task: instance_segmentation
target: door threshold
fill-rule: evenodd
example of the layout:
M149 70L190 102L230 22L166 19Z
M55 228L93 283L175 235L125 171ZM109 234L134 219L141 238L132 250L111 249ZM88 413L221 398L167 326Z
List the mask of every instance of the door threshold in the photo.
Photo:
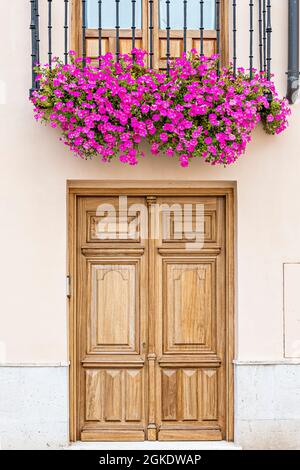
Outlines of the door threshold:
M223 441L174 441L170 442L154 441L132 442L83 442L79 441L72 443L64 449L71 450L137 450L208 450L242 450L242 448L233 442Z

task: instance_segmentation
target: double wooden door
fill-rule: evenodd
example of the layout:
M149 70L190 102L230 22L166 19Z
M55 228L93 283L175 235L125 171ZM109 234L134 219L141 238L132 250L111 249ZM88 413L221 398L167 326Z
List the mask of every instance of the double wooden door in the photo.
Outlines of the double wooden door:
M81 197L77 198L76 217L77 274L76 299L77 321L76 327L77 361L76 406L77 410L77 438L88 441L143 440L220 440L228 437L230 391L228 369L228 336L226 320L226 242L225 198L221 196L157 195L135 195L120 199L117 194L113 196ZM197 220L197 208L202 208L202 222Z

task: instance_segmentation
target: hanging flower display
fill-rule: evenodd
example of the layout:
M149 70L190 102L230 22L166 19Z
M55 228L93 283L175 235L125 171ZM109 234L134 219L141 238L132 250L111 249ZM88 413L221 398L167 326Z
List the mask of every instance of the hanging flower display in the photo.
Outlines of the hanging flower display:
M196 156L211 164L232 165L244 152L247 144L251 139L251 131L261 120L267 134L278 134L286 129L290 109L286 100L279 98L273 82L268 81L265 74L253 70L252 77L241 67L234 76L231 66L218 69L218 56L200 56L194 50L170 63L169 73L147 69L144 63L145 51L134 49L131 56L122 54L116 62L111 54L103 55L96 67L89 58L84 61L70 51L70 64L64 64L57 59L49 66L37 67L39 86L31 98L35 108L35 119L50 123L51 127L60 127L63 135L62 139L72 152L84 159L100 156L104 163L116 158L122 162L135 165L144 154L140 147L141 140L146 139L149 143L153 154L178 158L181 166L186 167Z

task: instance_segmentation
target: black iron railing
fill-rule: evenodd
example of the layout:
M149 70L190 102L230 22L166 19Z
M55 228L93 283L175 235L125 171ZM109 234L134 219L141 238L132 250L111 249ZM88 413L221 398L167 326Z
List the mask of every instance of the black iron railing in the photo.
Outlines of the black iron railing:
M82 0L82 51L83 63L85 63L86 57L86 31L87 27L86 22L86 0ZM116 31L116 37L117 35L117 29Z
M36 75L34 69L37 62L38 64L40 60L39 45L39 18L38 1L34 0L30 0L31 14L31 21L30 25L31 35L31 56L32 78L32 87L30 91L31 92L38 87L38 83L36 81Z
M153 32L154 28L153 23L153 0L149 0L149 64L152 69L153 65L153 54L154 56L153 49Z
M99 57L102 55L102 0L98 0L98 43ZM100 58L99 60L99 67L101 63L100 60Z
M199 26L200 32L200 53L202 57L204 53L203 45L204 43L204 0L200 0L200 28Z
M69 26L68 18L69 16L69 0L64 0L64 52L65 62L67 65L68 59L68 44Z
M289 0L289 25L288 29L289 33L288 44L289 44L288 51L288 74L287 97L290 103L294 103L297 99L299 88L299 0Z
M52 67L52 0L48 0L48 60L50 68Z
M268 77L271 78L271 53L272 39L271 10L272 4L271 0L249 0L249 40L242 39L248 49L248 64L243 63L239 64L248 67L252 76L253 67L258 64L259 69L266 72ZM239 32L238 13L241 1L245 2L247 0L214 0L216 53L222 56L223 42L224 36L221 32L221 26L230 37L231 50L230 59L233 64L234 73L236 73L238 64L237 45L237 40ZM34 69L35 65L40 62L40 16L39 7L47 1L47 20L48 36L47 53L50 66L53 58L53 43L52 39L53 31L53 10L55 2L51 0L30 0L31 12L31 21L30 25L32 49L31 57L32 71L32 84L31 93L39 86ZM171 21L172 15L179 15L176 11L172 11L172 0L149 0L146 2L147 8L147 31L142 33L147 35L149 59L149 66L153 68L154 46L156 32L154 26L159 20L153 16L159 12L159 6L156 2L161 1L165 9L166 24L164 25L166 41L166 68L169 69L169 62L172 57L171 48L172 34ZM82 32L81 47L80 53L85 61L87 56L87 4L89 0L62 0L64 4L64 19L61 34L64 47L64 61L68 63L68 52L70 44L69 37L71 28L69 21L71 9L80 4L81 12L81 24L80 28ZM114 8L115 20L115 57L119 60L121 48L120 4L125 1L129 4L128 0L92 0L97 3L98 13L97 17L98 27L98 52L101 57L103 50L104 18L103 7L105 2L109 2L110 6ZM205 35L204 16L206 1L212 0L198 0L197 13L199 17L198 35L199 53L204 54ZM182 0L182 32L183 50L187 52L188 42L188 14L189 0ZM136 47L137 25L137 0L131 0L131 24L130 28L132 48ZM225 18L230 18L228 25L224 25L224 19L223 15L225 2L231 12ZM291 11L295 11L295 3L299 7L299 0L288 0ZM297 72L295 68L297 64L294 59L292 66L293 77L298 76L299 62ZM293 39L296 48L299 43L294 30ZM292 57L292 44L290 43L289 57ZM295 22L290 19L290 24L295 26ZM257 45L255 40L256 34L259 39ZM55 26L56 34L60 34Z

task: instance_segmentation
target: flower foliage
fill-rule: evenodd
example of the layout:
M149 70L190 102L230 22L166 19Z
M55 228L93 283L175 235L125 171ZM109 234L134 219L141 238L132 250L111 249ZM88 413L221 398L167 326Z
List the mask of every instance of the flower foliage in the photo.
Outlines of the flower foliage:
M252 80L244 69L239 68L235 77L231 66L218 71L218 56L200 56L194 50L173 61L170 65L169 74L148 69L144 65L145 52L134 48L131 55L121 55L117 63L111 53L101 57L100 66L94 66L89 58L85 63L70 50L70 64L64 64L56 58L52 66L37 67L40 89L34 92L32 98L35 108L35 119L47 122L53 127L61 127L63 140L75 154L83 158L90 158L100 155L104 162L117 158L134 166L144 154L140 147L141 140L146 139L150 144L152 153L178 157L181 165L185 168L194 157L199 157L212 164L231 164L244 153L247 144L251 139L251 132L260 120L268 134L278 134L287 128L287 118L290 113L286 100L279 98L273 82L267 80L265 74L254 71Z

